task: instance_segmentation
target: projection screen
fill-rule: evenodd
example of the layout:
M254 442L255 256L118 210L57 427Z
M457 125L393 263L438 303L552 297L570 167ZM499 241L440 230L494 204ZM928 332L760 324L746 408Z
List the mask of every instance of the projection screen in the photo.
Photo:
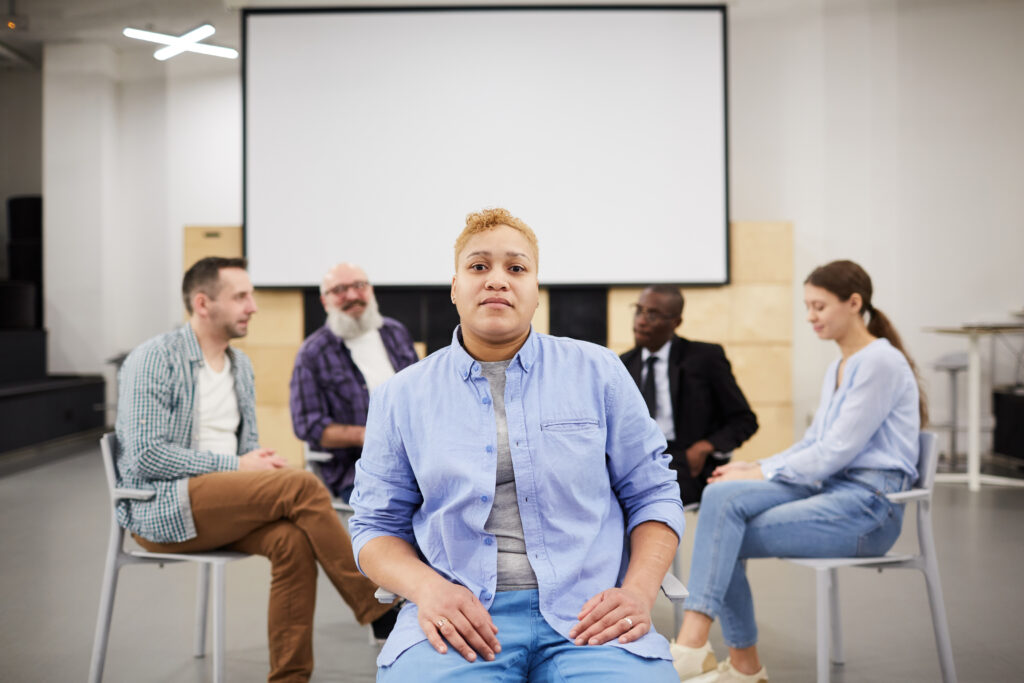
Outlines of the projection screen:
M659 6L638 8L466 8L281 11L244 11L244 235L253 281L257 286L303 286L317 283L330 264L342 260L360 263L378 285L437 285L449 282L453 271L452 245L468 213L486 207L503 206L534 228L540 242L540 280L544 285L721 284L728 282L728 232L725 30L725 8Z

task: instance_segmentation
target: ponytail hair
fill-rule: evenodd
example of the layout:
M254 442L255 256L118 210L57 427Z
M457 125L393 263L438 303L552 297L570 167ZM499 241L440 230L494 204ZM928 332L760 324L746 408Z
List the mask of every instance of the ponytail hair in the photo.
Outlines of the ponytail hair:
M859 294L862 302L861 315L868 314L867 331L875 337L884 338L904 355L914 375L919 391L919 406L921 429L925 427L928 421L927 403L916 365L904 346L898 333L888 317L873 305L871 299L873 290L871 280L865 270L855 262L847 260L838 260L815 268L807 278L804 283L824 289L835 295L842 301L847 301L854 293Z

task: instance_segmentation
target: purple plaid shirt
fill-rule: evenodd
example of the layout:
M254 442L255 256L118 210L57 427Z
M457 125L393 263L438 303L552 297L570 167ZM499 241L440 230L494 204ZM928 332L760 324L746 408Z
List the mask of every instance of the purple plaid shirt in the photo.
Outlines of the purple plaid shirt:
M323 431L331 423L364 426L366 420L369 402L369 394L363 375L353 361L349 351L343 340L333 334L325 325L308 337L298 352L290 384L290 404L294 434L315 450L325 450L334 456L331 461L322 465L321 472L328 487L337 495L345 488L351 486L354 479L354 464L361 454L361 447L324 449L320 444ZM409 332L396 320L386 317L379 331L390 361L396 372L418 361Z

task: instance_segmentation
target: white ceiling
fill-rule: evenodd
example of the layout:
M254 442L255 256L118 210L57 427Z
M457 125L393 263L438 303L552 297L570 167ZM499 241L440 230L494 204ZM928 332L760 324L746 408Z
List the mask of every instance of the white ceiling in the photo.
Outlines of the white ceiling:
M173 34L180 34L204 23L212 23L218 32L204 43L240 48L240 12L226 7L226 0L12 0L0 0L0 15L6 16L11 12L28 20L28 29L12 32L0 25L0 67L25 67L24 60L39 65L43 43L58 42L101 42L119 51L151 51L160 47L124 37L121 32L127 26Z

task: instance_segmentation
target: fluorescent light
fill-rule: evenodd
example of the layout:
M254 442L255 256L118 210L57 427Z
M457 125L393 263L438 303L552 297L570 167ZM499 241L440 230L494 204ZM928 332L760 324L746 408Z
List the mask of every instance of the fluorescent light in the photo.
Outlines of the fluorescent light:
M124 28L123 33L126 37L158 43L166 46L153 53L155 58L162 61L186 51L233 59L238 57L238 52L231 48L208 45L199 42L215 33L215 28L209 24L205 24L197 28L178 36L131 28Z

